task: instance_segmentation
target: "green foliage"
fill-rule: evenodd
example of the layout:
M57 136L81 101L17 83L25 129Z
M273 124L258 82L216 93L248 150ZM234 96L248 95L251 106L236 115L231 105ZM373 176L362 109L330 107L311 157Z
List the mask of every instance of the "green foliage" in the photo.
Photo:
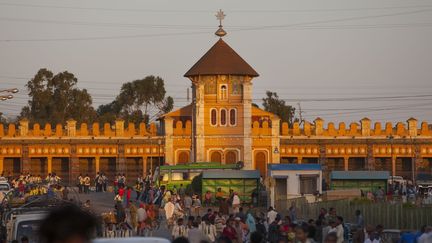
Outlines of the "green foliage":
M148 76L143 79L125 83L122 86L119 94L114 101L109 104L100 106L97 110L99 121L106 120L112 121L116 118L122 118L127 122L131 122L138 123L143 122L147 123L157 117L172 110L174 102L171 96L166 97L166 92L164 86L164 81L162 78L153 76Z
M59 73L55 75L50 71L46 69L40 69L38 72L26 85L30 99L27 106L23 107L21 111L20 118L27 118L33 123L37 122L42 125L46 123L56 124L60 123L64 124L69 119L73 119L79 122L91 122L96 118L96 113L92 105L92 99L89 93L84 89L82 90L76 87L78 80L73 74L66 71Z
M289 126L291 127L293 123L294 122L298 120L296 119L295 118L295 108L289 105L287 105L285 101L279 98L276 92L266 91L266 96L263 100L263 104L264 110L275 114L278 115L281 120L281 122L288 122Z

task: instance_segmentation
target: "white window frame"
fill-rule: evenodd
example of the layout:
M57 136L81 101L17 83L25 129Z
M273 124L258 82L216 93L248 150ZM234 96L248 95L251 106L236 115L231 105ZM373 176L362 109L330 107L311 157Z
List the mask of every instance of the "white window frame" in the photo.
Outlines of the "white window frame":
M237 126L238 115L237 112L237 108L233 108L229 109L229 114L228 112L229 117L228 122L229 126L233 127ZM235 123L233 124L231 124L231 110L234 110L235 112Z
M215 127L218 125L218 120L219 114L217 113L219 113L217 109L215 108L211 108L210 111L209 120L210 126ZM212 124L212 112L214 109L216 116L216 124Z
M229 91L228 88L228 84L220 84L219 89L219 99L222 100L227 100L228 98ZM225 91L223 95L222 88L223 87L225 87Z
M219 118L220 116L219 122L220 126L224 126L224 127L228 125L229 123L229 115L227 109L223 108L221 108L220 111ZM222 111L225 111L225 124L222 124Z

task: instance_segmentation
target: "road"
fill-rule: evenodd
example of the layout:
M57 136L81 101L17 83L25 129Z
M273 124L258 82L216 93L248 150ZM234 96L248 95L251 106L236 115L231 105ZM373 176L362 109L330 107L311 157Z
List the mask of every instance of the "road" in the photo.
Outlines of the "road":
M109 192L91 192L88 194L80 194L71 192L70 197L74 198L78 198L83 204L86 200L90 200L92 208L95 213L99 214L111 211L114 209L114 194ZM171 234L167 228L165 221L163 221L159 229L153 233L153 236L165 238L171 240ZM132 198L135 198L135 194L133 192Z

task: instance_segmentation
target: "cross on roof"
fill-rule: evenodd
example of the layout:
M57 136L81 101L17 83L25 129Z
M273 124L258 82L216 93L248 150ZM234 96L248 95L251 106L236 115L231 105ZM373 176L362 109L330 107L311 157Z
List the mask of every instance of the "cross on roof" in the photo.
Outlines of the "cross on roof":
M219 20L220 24L221 27L222 25L222 21L225 17L226 16L222 10L220 9L215 16L216 16L217 20Z

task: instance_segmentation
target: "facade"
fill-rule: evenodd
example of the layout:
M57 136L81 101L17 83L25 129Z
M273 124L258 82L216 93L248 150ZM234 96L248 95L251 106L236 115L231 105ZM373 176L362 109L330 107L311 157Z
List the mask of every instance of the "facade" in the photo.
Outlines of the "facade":
M322 166L324 179L329 180L329 171L371 170L388 171L393 175L398 175L411 179L419 172L432 173L432 133L427 122L418 123L413 117L405 123L400 122L396 124L376 122L372 127L370 119L364 118L358 123L344 124L325 123L319 118L312 122L295 123L290 127L275 115L252 105L252 92L253 80L259 74L229 46L221 37L215 44L184 76L191 81L193 89L193 100L190 105L164 115L160 119L159 133L156 124L144 125L125 124L122 120L113 121L113 124L77 124L72 120L64 124L30 124L25 119L17 124L0 125L0 170L5 174L18 174L24 172L44 175L51 172L55 172L67 180L75 179L80 173L94 175L98 171L102 171L113 177L115 173L125 173L128 178L132 180L162 164L177 164L189 162L210 162L233 163L243 161L245 169L258 169L264 178L267 174L267 165L276 163L291 164L318 164Z

